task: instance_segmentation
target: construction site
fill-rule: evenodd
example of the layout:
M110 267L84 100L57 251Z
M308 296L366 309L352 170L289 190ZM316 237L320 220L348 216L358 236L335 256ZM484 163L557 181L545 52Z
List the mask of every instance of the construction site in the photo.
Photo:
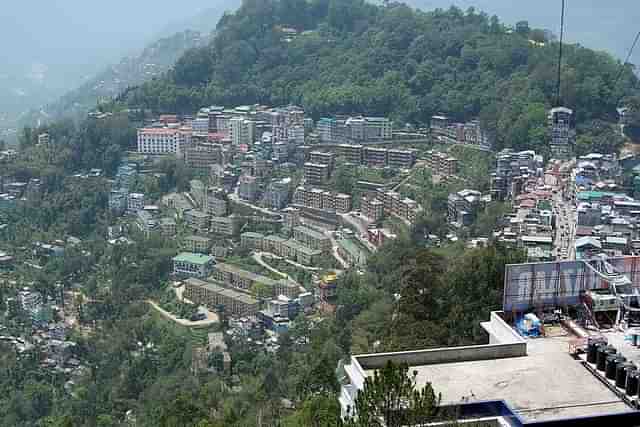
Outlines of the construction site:
M461 421L482 421L484 425L507 426L640 426L640 257L597 257L586 260L506 265L503 310L491 313L488 321L480 323L487 334L487 345L422 349L390 353L354 355L348 364L344 365L340 400L344 414L351 408L366 379L389 361L408 364L411 371L417 373L416 388L431 383L442 395L442 404Z

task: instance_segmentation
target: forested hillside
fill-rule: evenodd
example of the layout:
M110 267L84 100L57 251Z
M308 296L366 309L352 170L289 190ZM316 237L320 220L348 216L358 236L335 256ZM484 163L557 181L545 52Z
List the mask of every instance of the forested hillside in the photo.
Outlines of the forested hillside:
M465 12L457 8L424 12L396 3L385 7L372 5L360 0L246 0L236 14L226 14L219 23L217 37L206 46L188 51L164 77L128 91L120 98L132 106L146 106L158 112L190 112L203 105L256 103L281 104L289 102L301 103L316 119L323 114L348 113L389 114L399 122L426 123L434 113L443 112L461 120L479 116L490 131L495 131L498 145L532 149L544 144L546 110L555 103L558 42L548 39L543 31L524 28L512 32L497 19L471 9ZM562 70L561 103L575 110L578 125L587 128L594 119L614 121L617 101L636 92L637 79L628 65L616 82L621 64L607 54L575 45L566 46ZM298 29L300 36L288 41L281 31L282 26Z
M56 101L44 107L42 111L35 111L25 117L22 121L26 123L32 123L39 119L51 122L63 117L83 116L99 102L115 97L128 87L138 85L154 78L162 76L188 49L204 46L209 42L209 35L191 31L185 31L158 40L148 46L138 54L125 57L118 63L108 67L76 89L71 91Z

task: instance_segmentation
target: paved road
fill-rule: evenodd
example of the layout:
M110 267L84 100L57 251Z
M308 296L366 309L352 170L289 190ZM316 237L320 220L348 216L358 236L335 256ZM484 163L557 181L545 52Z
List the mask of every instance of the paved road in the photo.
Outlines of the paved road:
M556 187L557 193L553 195L553 212L556 217L556 231L554 248L556 259L563 260L571 260L575 259L575 245L577 218L577 212L572 202L563 198L561 189Z
M268 253L260 252L253 252L252 258L262 266L268 270L283 277L283 278L288 279L295 282L289 275L271 266L263 260L262 256ZM272 254L267 254L275 258L279 258Z
M146 302L152 306L156 310L164 317L177 323L183 326L190 327L207 327L219 323L218 316L206 309L207 319L200 321L192 321L185 319L178 318L174 315L161 308L157 303L151 300L146 300Z

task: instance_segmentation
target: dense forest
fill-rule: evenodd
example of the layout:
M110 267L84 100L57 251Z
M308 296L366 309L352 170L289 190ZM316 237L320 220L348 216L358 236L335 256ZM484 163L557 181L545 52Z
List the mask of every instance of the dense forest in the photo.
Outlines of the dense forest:
M164 77L126 91L120 99L132 106L150 108L157 112L192 112L199 107L212 104L231 105L258 103L277 105L291 102L301 104L315 119L325 114L346 113L388 114L398 122L427 123L432 114L443 112L461 120L480 117L487 129L495 135L498 147L541 148L545 140L546 110L556 104L558 42L547 32L530 28L523 22L513 31L497 19L472 9L465 11L455 8L423 12L399 3L391 3L385 7L372 5L362 0L246 0L236 13L224 15L218 26L217 36L209 45L188 51ZM578 45L564 46L560 103L575 110L577 123L587 133L599 124L593 120L615 121L617 104L622 98L637 93L637 79L629 65L624 67L607 53L593 51ZM300 34L293 39L283 36L281 27L294 27Z

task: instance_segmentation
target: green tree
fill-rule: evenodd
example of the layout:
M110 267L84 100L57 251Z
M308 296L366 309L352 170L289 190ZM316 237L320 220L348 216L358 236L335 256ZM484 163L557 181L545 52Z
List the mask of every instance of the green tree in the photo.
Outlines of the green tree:
M409 376L409 366L405 363L396 365L389 360L384 367L375 371L373 376L367 377L362 390L358 392L352 414L344 424L348 427L367 427L376 426L383 427L420 426L425 425L438 414L441 400L441 395L435 392L430 382L422 386L418 386L416 370Z

